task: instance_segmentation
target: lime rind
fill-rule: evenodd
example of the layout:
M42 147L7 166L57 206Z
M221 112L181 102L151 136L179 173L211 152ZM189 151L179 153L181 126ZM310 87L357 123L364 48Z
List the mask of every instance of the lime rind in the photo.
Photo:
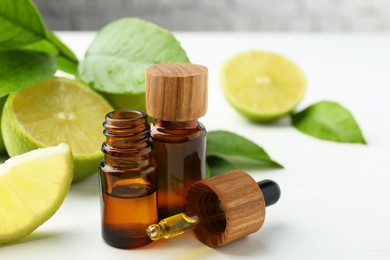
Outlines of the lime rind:
M73 162L71 152L68 145L64 144L57 145L59 146L35 150L9 159L4 164L0 165L0 205L0 214L2 217L0 224L0 244L9 243L23 238L31 233L43 223L49 219L59 209L65 198L71 184L73 175Z
M39 148L43 148L46 146L38 142L32 138L26 133L24 131L22 127L18 124L12 123L16 121L12 112L11 111L11 101L14 95L12 92L9 96L4 106L2 115L1 126L1 130L3 137L4 144L8 153L11 157L28 152L35 149Z
M35 149L48 147L47 145L33 138L18 124L14 123L16 120L11 112L11 105L9 100L12 100L12 93L4 106L3 114L1 123L1 127L5 146L8 153L11 157L23 154ZM86 155L73 155L74 163L74 170L75 172L73 180L78 181L83 179L88 176L97 171L97 166L103 157L103 155L99 150L96 154Z
M234 56L225 62L221 69L220 80L223 92L229 103L241 114L253 121L270 121L287 114L293 110L302 99L305 93L306 87L306 81L303 73L292 61L276 53L260 51L247 51ZM271 84L267 90L268 92L265 96L264 93L259 93L249 85L242 87L242 77L234 77L237 78L234 83L230 74L237 73L242 73L247 74L248 67L254 73L269 76L272 80L276 79L276 86ZM289 77L295 79L291 89L286 89L284 85L289 84L289 78L278 80L281 76L280 73L287 73ZM232 84L235 85L235 91L240 93L231 93ZM261 103L259 96L263 98L265 102ZM258 62L257 66L253 64L254 62ZM282 71L281 69L274 67L282 67ZM257 70L259 67L259 72L252 70ZM242 99L243 96L248 99ZM241 93L246 91L249 93Z
M0 130L0 154L5 154L7 153L4 143L3 138ZM8 96L2 96L4 97L0 97L0 120L1 122L1 117L2 113L6 100Z
M128 108L139 110L146 111L145 100L145 93L137 94L126 94L128 95L122 94L111 94L103 92L101 92L101 93L108 102L116 109L130 109Z

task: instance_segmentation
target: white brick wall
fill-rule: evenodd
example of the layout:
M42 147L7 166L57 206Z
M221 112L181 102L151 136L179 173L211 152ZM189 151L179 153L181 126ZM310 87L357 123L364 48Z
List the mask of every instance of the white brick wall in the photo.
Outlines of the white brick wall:
M172 30L237 30L288 31L369 31L377 32L390 31L390 0L109 0L34 0L42 14L49 28L57 30L96 30L109 22L123 17L136 16L156 23Z

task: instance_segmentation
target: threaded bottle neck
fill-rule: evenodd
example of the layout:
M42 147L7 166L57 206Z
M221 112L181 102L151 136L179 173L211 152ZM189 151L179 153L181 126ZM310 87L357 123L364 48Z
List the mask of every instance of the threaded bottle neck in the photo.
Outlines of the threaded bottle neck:
M102 150L105 155L105 163L115 167L141 167L149 165L149 159L151 151L150 134L149 127L145 113L135 110L117 110L111 112L106 115L103 125L106 139L102 146Z
M180 122L176 121L162 121L164 120L155 119L154 124L155 125L159 127L167 128L172 129L194 129L194 128L198 127L198 122L197 120L181 121Z

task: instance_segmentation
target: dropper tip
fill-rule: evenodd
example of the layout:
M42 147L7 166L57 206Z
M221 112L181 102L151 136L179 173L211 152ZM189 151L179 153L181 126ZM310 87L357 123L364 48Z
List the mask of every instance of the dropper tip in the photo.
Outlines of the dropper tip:
M158 240L162 238L162 231L159 225L157 224L151 224L146 230L146 232L150 239L154 241Z

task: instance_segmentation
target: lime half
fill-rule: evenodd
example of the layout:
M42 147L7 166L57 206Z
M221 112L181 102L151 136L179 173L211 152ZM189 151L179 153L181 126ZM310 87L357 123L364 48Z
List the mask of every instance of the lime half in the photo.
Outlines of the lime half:
M299 68L292 62L283 56L273 53L260 51L251 51L239 54L233 57L224 63L221 72L221 83L223 91L228 101L236 110L249 119L256 121L267 121L275 119L288 113L297 105L304 95L306 88L306 82L303 74Z
M34 149L58 145L60 143L65 143L69 145L73 154L75 167L74 180L79 180L97 171L98 164L102 157L100 147L105 138L102 132L102 122L106 113L110 112L112 108L107 101L94 91L78 82L63 78L54 78L34 86L14 93L10 95L4 107L1 127L5 146L10 156L21 154Z
M73 162L71 153L67 144L61 144L55 147L35 150L9 159L4 164L0 165L0 214L1 218L0 225L0 244L7 243L21 239L29 234L52 216L58 209L62 203L69 189L72 180L73 172Z

